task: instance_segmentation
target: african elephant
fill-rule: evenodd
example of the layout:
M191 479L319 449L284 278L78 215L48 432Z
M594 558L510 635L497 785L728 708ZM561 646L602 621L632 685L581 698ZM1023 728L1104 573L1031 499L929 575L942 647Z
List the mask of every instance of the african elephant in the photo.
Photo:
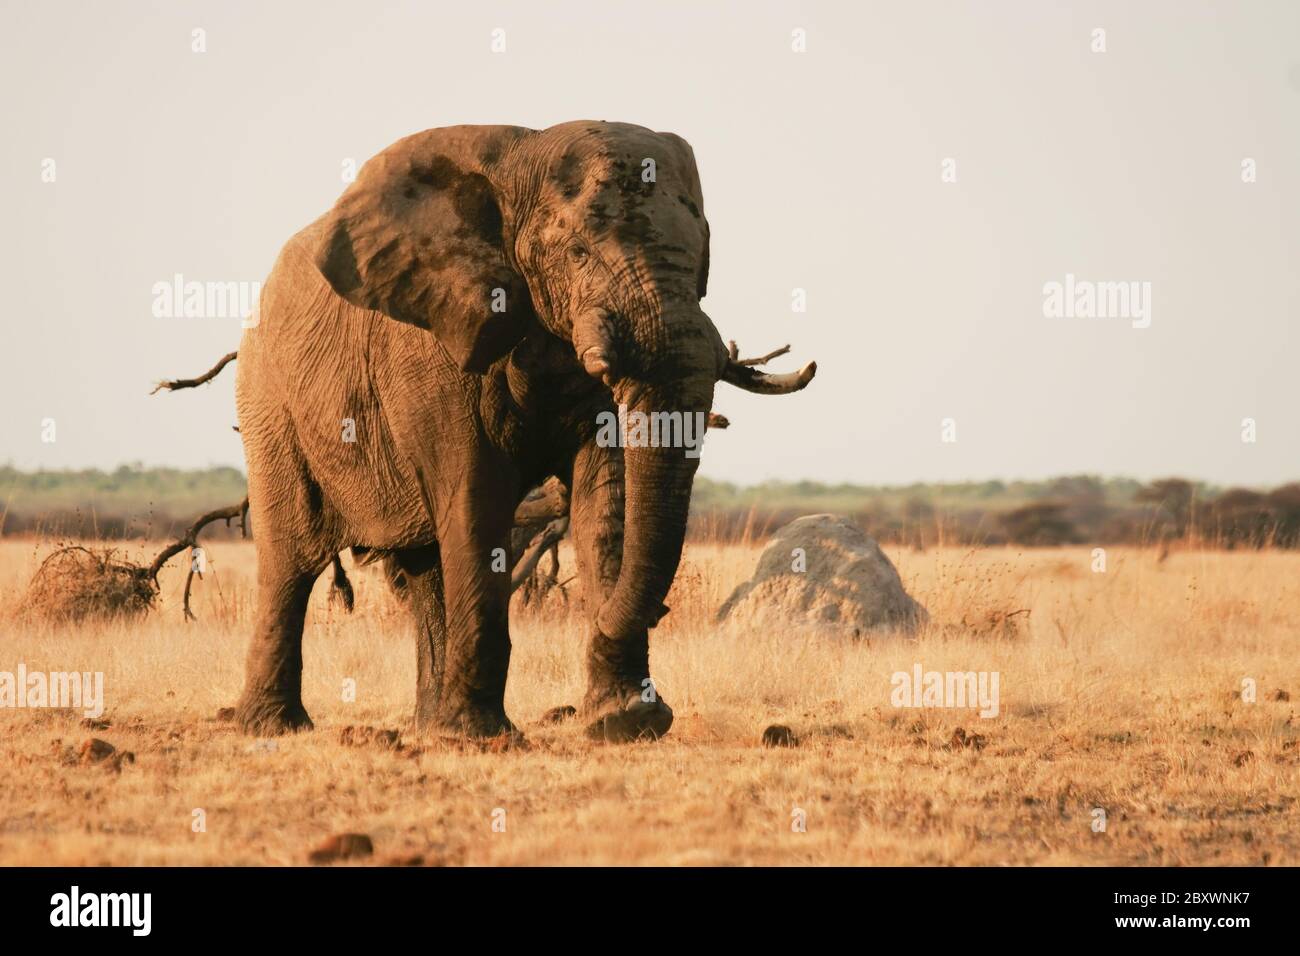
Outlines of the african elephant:
M268 734L312 727L301 700L302 626L312 583L339 550L353 546L384 554L403 570L417 631L416 727L439 735L481 737L516 732L502 705L510 655L508 554L513 513L524 493L550 474L571 488L571 532L590 621L583 714L593 736L613 741L665 734L673 713L649 683L648 632L668 609L662 604L679 564L698 453L659 442L601 438L600 413L709 413L718 379L755 392L783 393L806 386L816 367L774 376L737 362L700 306L708 275L709 233L693 151L681 137L624 124L582 121L538 131L511 126L462 126L429 130L400 140L368 161L331 210L287 241L263 289L257 318L240 343L237 400L258 558L258 611L237 718L245 733Z

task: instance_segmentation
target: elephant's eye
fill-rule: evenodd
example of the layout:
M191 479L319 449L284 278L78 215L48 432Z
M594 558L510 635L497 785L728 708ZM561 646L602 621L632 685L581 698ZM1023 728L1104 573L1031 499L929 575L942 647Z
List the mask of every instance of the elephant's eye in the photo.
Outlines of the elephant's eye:
M581 265L587 261L589 257L589 252L587 248L580 243L574 243L568 247L568 254L570 261L577 265Z

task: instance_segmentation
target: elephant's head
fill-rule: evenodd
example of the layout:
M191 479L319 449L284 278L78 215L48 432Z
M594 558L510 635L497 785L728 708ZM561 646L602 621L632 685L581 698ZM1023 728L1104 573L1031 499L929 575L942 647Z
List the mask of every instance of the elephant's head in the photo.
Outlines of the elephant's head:
M464 370L482 372L511 349L536 322L571 343L586 372L610 386L615 401L634 413L708 413L719 378L751 391L781 393L804 387L815 372L814 364L790 376L767 375L737 362L700 306L709 273L709 230L692 150L682 138L626 124L582 121L536 131L513 127L459 127L431 130L403 139L369 161L323 222L315 262L334 290L352 303L428 329ZM599 616L600 629L612 638L655 623L680 559L697 459L680 447L626 447L624 558L618 584Z

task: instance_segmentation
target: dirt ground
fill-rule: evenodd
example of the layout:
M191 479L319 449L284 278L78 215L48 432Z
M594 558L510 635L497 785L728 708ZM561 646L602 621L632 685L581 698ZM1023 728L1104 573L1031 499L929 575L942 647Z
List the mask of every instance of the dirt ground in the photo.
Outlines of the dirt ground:
M326 579L313 595L305 642L305 701L317 730L272 742L243 737L218 712L236 703L254 608L255 552L250 542L209 545L210 574L195 584L195 623L181 618L182 563L164 573L162 604L145 618L70 626L5 619L0 630L0 671L103 671L107 727L84 727L80 711L0 708L0 864L299 864L335 833L366 833L374 848L359 864L506 864L1300 864L1297 771L1300 767L1300 553L1109 551L1101 573L1090 549L886 551L933 620L921 636L848 641L716 626L711 614L758 560L756 546L690 546L669 604L674 610L652 634L652 672L677 721L662 741L621 746L590 743L577 723L541 724L545 710L581 698L583 625L578 594L515 615L507 710L528 736L530 750L499 753L468 751L411 735L415 660L404 611L375 572L357 570L355 614L329 604ZM896 708L891 701L891 674L923 670L998 672L1001 704L994 719L967 708ZM12 610L50 542L0 542L0 603ZM345 727L398 730L399 745L345 742ZM765 748L760 736L770 724L788 724L801 740L797 748ZM77 756L92 737L118 749L104 760ZM138 561L157 550L136 544L126 549Z

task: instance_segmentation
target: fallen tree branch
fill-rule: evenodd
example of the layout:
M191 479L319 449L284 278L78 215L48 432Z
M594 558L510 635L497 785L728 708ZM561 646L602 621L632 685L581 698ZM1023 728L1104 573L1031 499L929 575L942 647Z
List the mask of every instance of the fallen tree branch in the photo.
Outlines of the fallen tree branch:
M197 619L191 610L190 603L192 584L196 571L195 563L192 560L187 575L183 596L183 612L185 621L196 621ZM201 571L199 572L200 580L202 577Z
M528 494L515 510L514 521L516 527L529 525L551 520L567 515L569 507L569 491L559 479L552 477Z
M566 515L550 522L546 527L532 542L516 564L512 572L511 587L512 592L517 589L530 577L543 555L560 541L567 532L570 518Z
M158 575L167 561L187 548L197 547L197 537L206 526L216 521L224 520L229 528L231 520L240 519L242 535L247 536L247 515L249 502L246 496L239 504L212 511L200 517L180 539L164 548L154 560L148 571L148 577L156 589L160 588L158 581ZM186 582L183 607L186 620L195 620L189 605L193 577L196 572L192 561Z
M161 390L172 391L197 387L210 381L218 375L224 368L228 364L237 358L237 351L228 354L218 361L216 365L205 373L195 378L187 379L164 380L157 383L150 394L155 394Z

